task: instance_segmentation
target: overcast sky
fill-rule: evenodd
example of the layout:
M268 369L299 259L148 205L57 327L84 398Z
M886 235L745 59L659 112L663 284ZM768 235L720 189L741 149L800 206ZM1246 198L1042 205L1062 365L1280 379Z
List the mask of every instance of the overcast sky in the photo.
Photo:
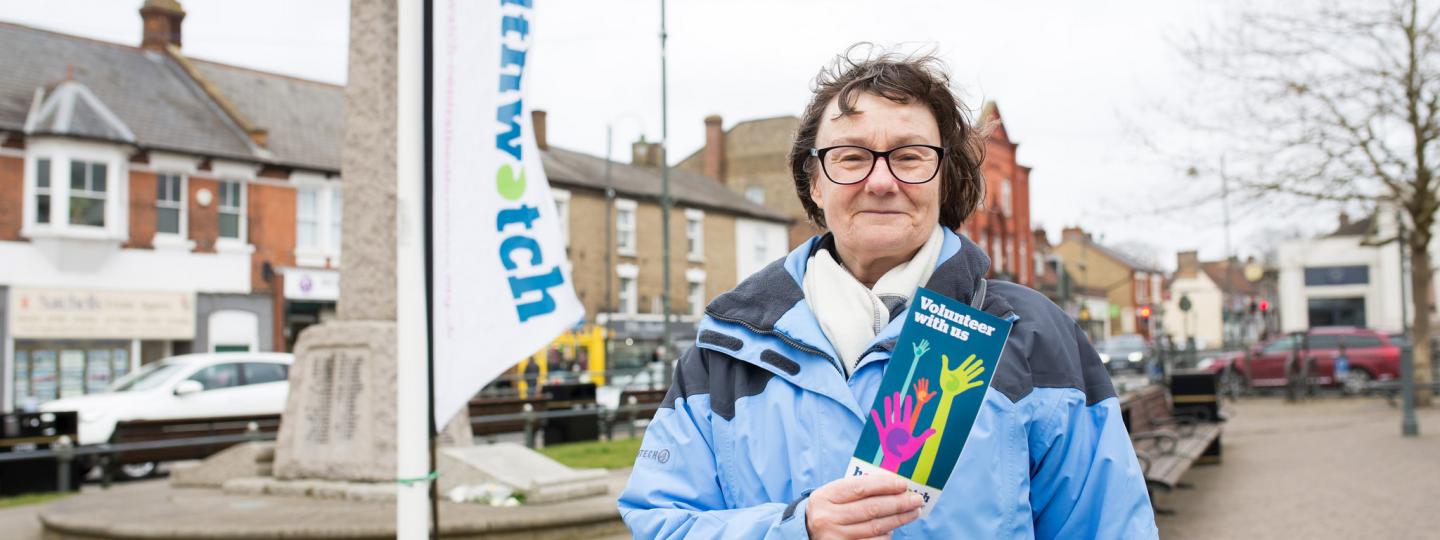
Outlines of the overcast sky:
M973 107L995 99L1023 164L1031 166L1031 219L1058 240L1060 227L1079 224L1110 244L1150 244L1160 264L1173 268L1175 250L1200 249L1202 258L1221 258L1226 250L1219 203L1200 200L1186 210L1155 211L1175 204L1174 194L1192 192L1173 158L1158 158L1140 141L1165 136L1155 105L1189 87L1173 42L1226 16L1236 0L1135 0L982 2L811 0L672 0L668 3L670 136L672 162L702 146L704 116L722 114L726 127L747 119L799 114L816 70L852 43L863 41L907 47L933 47L950 66L955 81ZM660 139L659 0L536 0L535 47L527 63L531 105L549 111L549 141L554 145L604 156L606 124L614 124L616 159L629 159L629 143L640 136ZM181 0L188 14L183 24L184 50L190 56L329 82L344 83L346 73L348 0ZM0 0L0 20L131 45L140 41L139 0ZM1313 207L1301 221L1232 211L1234 252L1244 255L1267 243L1264 230L1312 232L1333 228L1333 209Z

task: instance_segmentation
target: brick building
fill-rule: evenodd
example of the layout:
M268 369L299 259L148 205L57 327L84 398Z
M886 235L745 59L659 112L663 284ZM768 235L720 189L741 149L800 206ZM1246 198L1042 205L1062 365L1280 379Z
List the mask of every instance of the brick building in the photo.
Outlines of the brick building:
M546 113L536 110L532 122L564 226L572 273L577 293L591 321L609 327L612 340L610 368L633 368L648 361L662 334L663 246L661 228L659 145L642 141L634 144L631 163L607 163L603 158L550 146L546 140ZM693 342L696 323L706 303L787 252L786 228L791 223L785 215L735 194L707 176L674 168L670 173L670 193L674 202L670 216L672 332L678 345Z
M675 167L718 179L727 188L753 201L770 207L793 220L789 230L789 246L794 247L822 231L809 221L796 193L787 158L800 120L790 116L743 121L725 131L721 117L712 115L705 119L706 145L685 158ZM982 246L992 258L992 277L1034 286L1035 273L1029 204L1029 167L1018 164L1016 157L1017 144L1010 140L997 106L987 101L978 120L979 125L993 125L986 142L987 155L982 168L986 186L986 200L959 231Z
M4 409L92 391L142 364L174 353L236 350L288 350L301 329L333 315L341 277L342 163L345 87L188 58L180 49L184 12L175 0L147 0L139 11L145 34L139 47L98 41L0 22L0 180L0 340L4 353ZM611 365L647 358L660 338L662 290L658 144L637 144L635 163L606 165L603 159L546 145L544 112L537 112L532 121L565 228L572 274L591 323L609 324L618 345ZM701 175L672 170L672 310L676 335L691 335L703 304L787 252L785 215L749 201Z
M1155 335L1164 296L1164 271L1139 261L1094 241L1090 234L1077 226L1063 229L1062 240L1053 250L1059 257L1081 296L1096 299L1088 302L1083 301L1078 319L1093 333L1091 337L1137 333L1149 337ZM1095 305L1106 307L1104 312L1096 312Z
M343 139L343 87L189 58L180 49L184 12L174 0L146 0L140 10L143 38L139 47L92 40L0 22L0 156L0 340L4 353L4 382L0 395L4 409L95 391L146 361L183 352L287 349L299 328L333 312L340 260L340 152Z
M1016 154L1019 144L1011 141L996 102L986 101L976 123L988 128L982 172L985 184L985 200L960 230L982 247L992 260L992 273L993 277L1035 287L1034 249L1030 215L1029 180L1030 167L1018 164Z

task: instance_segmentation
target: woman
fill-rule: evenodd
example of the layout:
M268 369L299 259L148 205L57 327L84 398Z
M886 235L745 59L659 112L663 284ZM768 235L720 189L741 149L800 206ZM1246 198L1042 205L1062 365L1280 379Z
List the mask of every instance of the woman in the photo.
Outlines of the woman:
M677 364L674 383L647 430L632 476L618 504L635 537L804 538L930 537L935 538L1132 538L1157 537L1148 495L1105 368L1074 322L1039 293L1015 284L984 280L990 261L977 245L954 233L981 199L979 138L934 57L881 56L857 61L844 57L818 77L813 99L804 113L790 157L797 192L811 220L829 229L709 304L695 345ZM844 472L893 349L908 302L920 285L1015 322L969 439L940 499L925 519L918 518L919 499L898 478L881 475L844 478Z

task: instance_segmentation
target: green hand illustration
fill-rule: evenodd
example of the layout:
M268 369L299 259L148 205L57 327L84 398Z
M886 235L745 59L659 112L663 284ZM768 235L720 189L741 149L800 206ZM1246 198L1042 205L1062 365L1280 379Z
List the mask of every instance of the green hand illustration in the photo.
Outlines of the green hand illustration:
M942 370L940 376L940 406L931 425L937 434L926 441L914 471L913 480L924 485L928 480L950 415L950 411L954 398L967 391L984 385L984 381L980 379L985 369L982 361L973 354L953 370L949 365L947 355L942 355Z
M912 349L914 360L918 361L929 350L928 341L923 339L919 342L912 345Z
M984 371L983 363L972 353L961 365L952 370L948 364L948 357L942 355L942 362L943 370L940 377L940 381L944 399L948 398L968 390L982 385L984 381L976 380Z

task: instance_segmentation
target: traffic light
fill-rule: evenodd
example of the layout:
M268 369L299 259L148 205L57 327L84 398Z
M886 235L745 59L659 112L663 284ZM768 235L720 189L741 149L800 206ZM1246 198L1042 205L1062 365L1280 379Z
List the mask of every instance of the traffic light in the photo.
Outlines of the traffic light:
M1139 313L1142 318L1147 319L1151 316L1151 306L1141 306L1139 312Z
M1268 300L1261 299L1259 303L1259 310L1263 313L1267 313L1270 307Z

